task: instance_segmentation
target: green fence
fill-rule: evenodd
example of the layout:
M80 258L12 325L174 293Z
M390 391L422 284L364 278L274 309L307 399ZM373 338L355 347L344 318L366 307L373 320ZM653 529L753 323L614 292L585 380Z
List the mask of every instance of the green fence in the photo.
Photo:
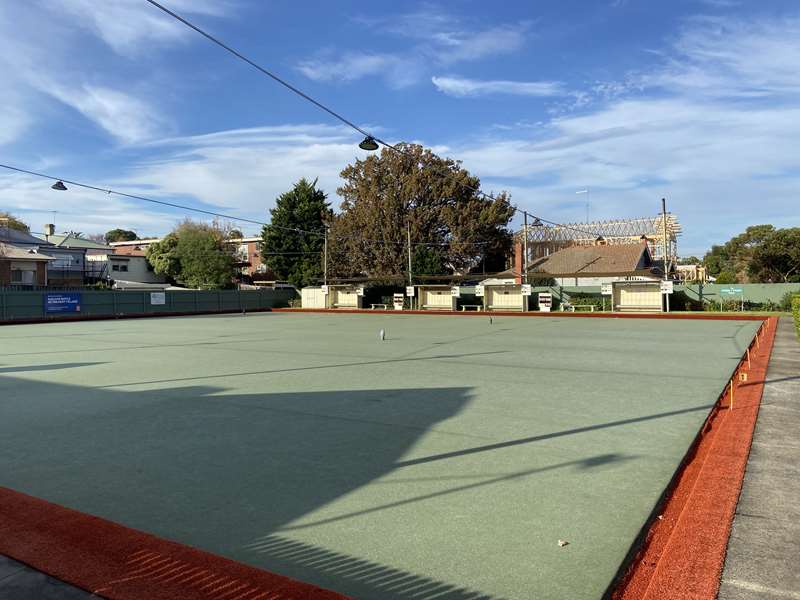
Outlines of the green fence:
M131 316L153 314L169 314L255 310L284 307L297 296L293 288L263 289L264 290L172 291L165 292L88 290L84 291L39 290L35 291L0 290L0 321L30 320L112 316ZM64 310L59 312L57 306L61 300Z

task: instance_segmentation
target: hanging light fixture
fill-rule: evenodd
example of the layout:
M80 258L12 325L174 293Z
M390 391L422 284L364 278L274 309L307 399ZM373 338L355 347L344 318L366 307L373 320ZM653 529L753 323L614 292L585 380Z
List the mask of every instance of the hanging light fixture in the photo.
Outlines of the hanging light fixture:
M51 187L52 189L60 191L65 191L68 189L63 182L59 180L54 184Z
M377 150L379 146L375 140L372 136L366 136L364 140L359 144L359 148L369 151L373 151Z

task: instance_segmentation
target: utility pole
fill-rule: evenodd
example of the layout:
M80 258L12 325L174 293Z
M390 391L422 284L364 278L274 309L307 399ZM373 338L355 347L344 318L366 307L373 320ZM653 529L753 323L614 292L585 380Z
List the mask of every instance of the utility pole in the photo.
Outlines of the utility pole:
M529 283L528 276L528 213L525 211L523 211L524 218L523 259L522 263L523 269L523 283Z
M408 260L408 274L409 286L413 286L412 271L412 255L411 242L410 221L407 221L407 238L408 250L407 254Z
M323 278L323 282L327 287L327 258L328 236L328 227L326 223L324 231L324 246L323 253L324 257Z
M664 281L668 280L669 272L667 228L667 218L665 198L662 198L662 210L663 232L663 254L664 276ZM665 299L666 307L666 312L670 312L669 294L663 294L667 297Z

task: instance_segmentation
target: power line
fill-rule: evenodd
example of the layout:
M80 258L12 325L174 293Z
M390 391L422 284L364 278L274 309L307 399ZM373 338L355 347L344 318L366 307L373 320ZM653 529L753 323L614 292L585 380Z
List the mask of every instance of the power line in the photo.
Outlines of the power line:
M185 210L192 211L233 221L244 222L261 225L266 224L258 221L215 212L150 198L86 184L71 180L57 177L4 164L0 164L0 167L10 170L54 181L58 181L79 187L105 193L108 195L115 195Z
M169 9L155 0L145 0L150 4L185 25L210 41L291 91L305 100L311 103L361 134L405 156L412 156L398 145L391 144L360 127L341 114L317 100L282 78L209 33L182 16ZM483 197L493 201L497 198L480 190L478 186L471 185L461 181L453 180L460 186L470 190ZM544 219L538 218L541 222L562 227L591 235L597 235L597 233L579 229ZM510 206L516 212L527 212L515 206ZM448 176L453 174L447 171Z
M325 237L324 231L314 231L282 226L247 218L243 218L171 202L164 201L93 185L0 163L1 168L58 182L65 183L78 187L101 192L107 195L114 195L194 212L221 218L236 222L243 222L270 227L303 235ZM406 241L378 240L354 236L339 236L331 238L339 240L355 240L371 244L379 244L405 246ZM488 240L479 242L416 242L412 245L431 247L437 246L444 247L454 245L462 245L477 246L489 244Z

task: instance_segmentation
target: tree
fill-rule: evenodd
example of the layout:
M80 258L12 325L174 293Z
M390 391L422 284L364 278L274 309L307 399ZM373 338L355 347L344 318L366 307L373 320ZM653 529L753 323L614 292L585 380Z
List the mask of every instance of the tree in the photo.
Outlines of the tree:
M737 282L735 274L729 271L722 271L715 277L715 282L719 284L732 284Z
M678 265L695 265L703 263L698 257L694 256L688 256L690 257L685 257L678 260Z
M5 211L0 211L0 227L12 229L30 234L30 227L25 223L10 213Z
M235 272L235 258L225 242L228 237L227 232L216 223L211 225L186 220L159 242L149 245L147 252L147 258L156 273L163 274L180 283L192 288L207 289L231 288Z
M800 281L800 227L775 230L767 235L760 245L754 248L751 259L748 265L748 273L755 281L770 282L793 282Z
M228 233L228 239L240 239L244 237L242 231L238 229L231 229Z
M412 254L412 269L413 275L436 275L445 274L446 270L445 263L445 259L441 251L437 248L431 248L423 246L417 246Z
M705 256L703 261L709 274L716 275L724 271L730 272L738 282L745 283L749 281L749 265L755 251L770 236L775 232L774 226L766 224L750 226L742 233L732 238L722 246L715 245Z
M146 256L147 261L152 265L155 273L167 276L170 280L175 281L180 277L181 271L180 259L177 253L178 237L177 233L173 232L160 239L161 241L152 243L147 247Z
M340 174L345 184L337 190L342 199L341 214L335 218L331 230L331 262L333 273L342 276L366 275L377 278L399 278L407 271L408 229L414 246L427 244L437 249L442 268L450 272L465 273L485 261L503 268L512 245L512 235L507 226L514 212L505 193L498 194L493 200L478 193L480 181L455 161L441 158L419 145L399 144L400 153L384 147L380 155L373 155L346 167Z
M107 232L105 235L105 241L108 243L123 241L134 241L139 239L135 231L117 228Z
M332 219L332 212L325 193L316 187L317 181L310 182L303 178L295 184L291 190L281 195L277 200L275 208L271 210L271 223L262 229L262 260L275 274L278 279L288 281L297 287L302 287L319 282L323 274L322 256L326 223ZM316 232L310 234L301 232Z

